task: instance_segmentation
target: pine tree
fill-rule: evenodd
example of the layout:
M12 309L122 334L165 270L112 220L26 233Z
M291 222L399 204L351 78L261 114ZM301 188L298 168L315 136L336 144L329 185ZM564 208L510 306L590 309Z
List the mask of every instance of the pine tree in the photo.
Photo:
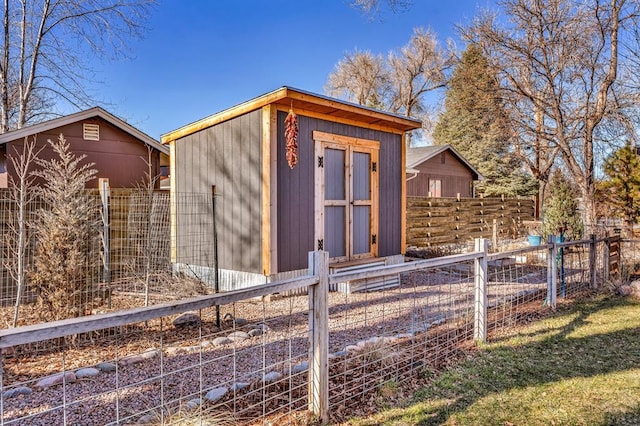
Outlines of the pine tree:
M468 160L486 178L476 186L478 192L486 196L506 195L510 196L521 195L529 195L536 190L536 184L532 177L524 172L521 164L512 153L509 141L510 137L509 121L501 100L497 97L498 83L479 47L471 43L463 53L461 60L454 72L445 97L445 111L440 115L433 134L434 142L439 145L450 144Z
M97 172L92 167L92 163L81 165L80 163L86 156L77 156L69 150L69 145L61 134L56 142L48 141L53 151L58 157L50 160L36 159L36 163L42 168L33 173L43 180L38 192L46 207L38 211L36 230L35 270L29 276L38 296L37 302L41 316L45 320L57 320L84 315L93 297L91 290L91 280L87 270L90 263L89 254L93 240L87 236L93 234L87 231L97 225L99 216L96 212L96 205L84 192L85 184L94 177Z
M603 170L607 178L601 183L600 202L606 203L609 210L615 215L624 219L626 227L626 232L631 231L631 227L637 222L637 218L640 214L640 158L635 147L628 144L621 148L608 157L603 166Z
M552 177L550 184L550 197L546 200L544 208L543 231L545 236L552 235L559 235L562 233L567 237L573 239L578 239L582 238L584 231L584 226L578 208L578 191L562 173L556 172Z

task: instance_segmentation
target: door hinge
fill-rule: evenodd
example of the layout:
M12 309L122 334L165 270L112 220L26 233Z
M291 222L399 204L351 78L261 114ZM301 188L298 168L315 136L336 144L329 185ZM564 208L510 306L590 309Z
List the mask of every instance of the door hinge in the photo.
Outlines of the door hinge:
M377 236L376 234L372 234L371 241L371 242L374 246L377 242Z
M318 166L319 168L323 168L323 156L318 156Z
M323 246L324 244L324 240L322 239L318 239L317 242L317 250L324 250Z
M377 172L377 162L372 162L372 172Z

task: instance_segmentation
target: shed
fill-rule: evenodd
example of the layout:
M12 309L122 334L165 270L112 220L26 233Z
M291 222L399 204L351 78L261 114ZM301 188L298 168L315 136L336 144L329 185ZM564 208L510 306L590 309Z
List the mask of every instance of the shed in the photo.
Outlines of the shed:
M465 158L450 145L436 145L433 146L410 148L407 153L406 165L407 185L407 196L457 197L458 193L462 197L474 197L473 181L485 179Z
M162 136L162 142L171 146L171 194L192 193L210 193L213 184L216 189L216 211L218 235L218 266L224 281L227 276L232 288L307 272L309 250L326 249L333 264L340 265L397 259L405 251L405 133L422 126L420 121L391 114L289 87L282 88L187 125ZM173 214L173 258L178 263L190 263L190 267L212 264L211 228L193 230L193 212L176 202ZM298 164L291 169L286 160L285 119L291 109L298 117Z
M85 161L95 163L93 168L98 171L96 178L108 178L110 186L114 188L132 188L141 183L145 175L149 170L147 164L150 147L152 170L152 176L167 176L169 161L169 148L112 114L99 107L89 109L11 131L0 135L0 187L7 187L13 169L9 156L21 152L25 139L36 138L36 147L45 147L38 156L43 159L50 159L54 154L46 140L57 140L62 133L76 155L86 155ZM98 179L87 182L87 188L98 188Z

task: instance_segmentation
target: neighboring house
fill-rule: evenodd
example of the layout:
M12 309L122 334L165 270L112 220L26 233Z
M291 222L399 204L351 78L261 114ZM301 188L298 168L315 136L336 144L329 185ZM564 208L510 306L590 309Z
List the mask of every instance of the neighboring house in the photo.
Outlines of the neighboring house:
M450 145L437 145L425 147L410 148L407 153L406 167L407 191L407 196L456 197L459 193L460 197L474 197L473 181L485 179L469 162Z
M135 187L141 183L149 169L147 165L149 148L151 152L152 176L167 176L169 162L168 148L139 130L99 107L95 107L90 109L11 131L0 135L0 187L7 187L13 169L9 156L21 153L25 138L30 141L35 137L37 141L37 147L45 147L38 156L43 159L50 159L54 154L46 140L56 141L61 133L70 145L70 149L77 155L87 155L84 161L96 164L92 167L97 170L96 178L87 183L87 188L98 188L98 178L109 178L109 185L113 188Z
M404 177L405 133L422 126L420 121L383 112L289 87L282 88L185 126L162 136L162 142L171 146L171 193L210 193L215 184L220 271L232 280L235 287L251 284L251 280L263 282L286 272L308 270L308 252L320 249L328 250L332 263L355 261L364 262L401 255L405 248L405 181ZM193 212L178 205L171 216L175 219L173 253L174 262L212 266L211 229L203 225L201 230L194 229ZM298 115L298 165L292 169L286 160L285 120L290 108Z

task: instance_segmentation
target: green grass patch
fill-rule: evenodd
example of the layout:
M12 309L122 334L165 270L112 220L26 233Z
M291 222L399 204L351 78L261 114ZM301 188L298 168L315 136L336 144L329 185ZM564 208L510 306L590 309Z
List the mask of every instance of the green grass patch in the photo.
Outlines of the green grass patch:
M349 424L358 425L635 425L640 424L640 302L614 297L602 298L575 305L569 311L561 312L483 346L473 357L433 378L429 386L418 391L406 407L386 410L371 418L352 420Z

